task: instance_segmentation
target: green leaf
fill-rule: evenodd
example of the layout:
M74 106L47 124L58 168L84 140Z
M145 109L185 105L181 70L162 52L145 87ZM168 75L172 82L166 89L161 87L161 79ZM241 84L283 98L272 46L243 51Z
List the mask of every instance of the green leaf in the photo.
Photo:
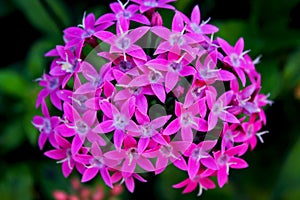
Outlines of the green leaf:
M55 47L55 45L54 41L50 40L49 38L45 38L37 41L32 45L27 56L26 65L27 70L26 71L31 79L33 80L39 77L41 77L42 73L46 70L48 66L46 66L47 64L47 58L43 55L47 52L54 47Z
M215 21L214 25L215 25L219 28L219 32L216 33L215 36L221 37L227 41L232 45L234 45L239 38L244 36L247 35L247 22L242 20L227 20L225 21ZM247 43L246 41L245 43Z
M13 1L18 9L19 8L25 15L32 25L41 31L53 37L53 35L57 35L61 32L60 31L54 21L51 17L48 12L39 0L29 0L23 1L25 0L13 0Z
M288 88L292 88L296 86L296 85L300 80L300 50L297 51L290 55L285 66L283 74L283 77Z
M67 7L63 1L57 0L46 0L46 2L51 8L56 15L57 16L64 27L70 26L71 22L69 13Z
M279 66L276 60L264 60L262 59L261 63L257 65L257 71L261 73L262 81L262 88L261 92L265 94L270 94L271 99L273 99L279 95L282 89L283 85L283 80L281 74L279 70Z
M13 121L9 124L5 126L4 130L1 131L0 136L0 145L1 147L0 154L8 152L16 148L23 142L24 138L24 133L22 125L19 121L20 120L17 120Z
M30 200L34 199L33 196L33 180L29 169L27 165L23 164L17 164L19 165L11 166L4 171L0 177L0 188L1 200Z
M7 0L4 0L0 1L0 17L4 17L6 15L10 13L15 9L11 3L11 2Z
M27 91L28 87L28 85L25 79L18 73L15 70L11 69L1 69L0 72L0 90L2 90L4 94L5 93L21 98L23 98L25 94L24 92Z
M276 186L274 189L273 194L273 198L271 199L278 200L276 199L285 200L296 200L300 199L300 158L299 154L300 150L300 137L289 153L280 173L278 181ZM298 134L298 131L296 131L295 134Z

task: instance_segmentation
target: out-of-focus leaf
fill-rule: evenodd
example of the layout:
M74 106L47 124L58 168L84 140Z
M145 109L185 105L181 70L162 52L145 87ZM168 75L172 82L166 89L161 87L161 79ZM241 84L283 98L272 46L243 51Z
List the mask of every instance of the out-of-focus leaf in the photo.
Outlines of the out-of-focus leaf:
M33 196L33 180L29 169L27 165L23 164L18 164L18 165L8 168L5 169L8 170L3 173L3 170L2 173L0 180L0 192L1 200L30 200L34 199Z
M17 118L16 120L5 126L4 130L0 133L0 144L1 148L0 153L5 153L16 148L17 147L23 142L24 138L24 134L22 125Z
M55 47L55 46L51 40L47 39L43 39L35 42L31 47L27 56L26 64L27 68L27 70L26 70L29 75L30 78L35 79L39 77L41 77L42 74L48 66L46 66L46 59L44 55L47 52L51 49Z
M24 114L23 119L23 127L26 135L30 143L34 146L38 145L37 144L38 131L37 130L32 124L31 122L34 116L37 115L42 115L41 110L42 109L35 109L35 105L36 99L39 91L37 85L26 92L28 92L28 93L27 97L24 102L25 103L26 101L26 114Z
M219 29L219 30L215 35L223 38L227 41L233 46L240 37L245 37L246 34L247 36L247 31L249 31L247 28L247 22L242 20L228 20L226 21L215 21L214 25L216 25ZM246 44L248 42L245 42L245 46Z
M298 139L294 146L289 153L287 158L280 173L277 185L274 188L273 194L273 198L271 199L278 200L276 199L285 200L296 200L300 199L300 158L299 154L300 150L300 139ZM298 131L294 133L298 135Z
M265 94L271 93L270 94L271 99L273 99L278 96L282 88L283 84L283 82L281 74L279 70L278 63L277 64L276 60L266 60L262 59L261 63L258 65L257 66L257 70L261 73L262 81L262 88L261 92Z
M23 98L25 94L23 93L28 90L28 85L24 77L16 71L12 69L1 69L0 72L0 91L1 89L3 93L5 93L18 97Z
M67 8L63 1L57 0L46 0L47 4L51 7L56 15L62 23L63 27L64 25L65 27L70 25L70 13L69 13Z
M2 17L8 14L12 11L14 10L14 8L10 1L8 0L4 0L0 1L0 17Z
M45 8L39 0L25 0L27 1L21 0L13 0L16 6L17 7L22 11L34 27L35 27L50 36L57 35L61 32L60 31L54 21L49 14Z
M293 88L300 80L300 50L290 55L287 61L286 65L284 69L284 74L283 72L285 83L288 85L285 85L289 88Z

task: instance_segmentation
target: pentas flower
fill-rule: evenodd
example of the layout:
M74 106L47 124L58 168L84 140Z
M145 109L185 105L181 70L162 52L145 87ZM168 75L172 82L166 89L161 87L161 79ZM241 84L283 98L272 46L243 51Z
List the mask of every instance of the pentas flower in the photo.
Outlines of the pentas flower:
M230 103L232 99L233 93L234 92L230 91L223 93L216 101L216 94L210 91L206 91L207 99L207 104L210 110L211 110L208 116L208 130L212 130L217 125L219 117L222 121L233 123L240 123L240 122L236 116L226 110L231 107Z
M58 116L50 116L49 111L45 102L46 101L42 101L42 112L43 116L36 116L34 117L32 122L35 127L40 131L39 139L38 140L39 147L42 151L47 140L49 140L50 144L54 147L58 147L58 145L55 138L56 131L53 129L60 124L60 120Z
M193 34L193 35L184 33L186 29L184 23L184 21L182 17L179 13L176 13L173 19L172 24L172 31L167 28L163 26L156 26L151 28L152 32L157 35L161 38L165 40L160 43L157 48L154 54L156 55L170 51L173 52L178 52L178 50L183 50L192 56L196 55L195 54L195 50L192 48L191 44L196 44L204 40L204 38L200 35Z
M111 9L114 13L108 13L103 15L97 19L96 24L101 24L105 22L118 21L122 18L129 21L132 21L147 25L150 25L150 22L147 17L141 14L138 14L137 11L139 10L139 6L133 4L128 6L127 9L126 6L128 5L129 1L128 1L124 4L120 1L117 2L109 4ZM130 24L131 23L127 24L130 25Z
M53 76L45 74L44 74L42 78L38 79L39 81L39 85L43 87L43 89L39 92L36 103L36 107L39 107L44 100L45 102L46 97L49 96L50 96L50 100L53 105L58 109L61 110L62 108L62 106L60 98L59 99L58 95L62 81L61 77Z
M244 87L246 83L246 79L244 69L247 66L244 57L249 51L243 51L244 49L244 39L242 38L239 39L234 46L233 48L228 42L221 38L218 38L217 40L220 46L225 53L227 55L223 58L223 62L224 62L233 67L233 69L237 74L241 81Z
M134 192L135 180L146 182L145 176L139 173L151 173L158 175L167 170L170 164L186 176L183 181L172 186L176 188L184 188L182 193L189 193L199 188L198 196L205 190L222 187L229 181L229 169L245 169L249 164L241 157L248 151L254 150L259 139L263 143L263 137L268 131L262 130L267 120L264 108L272 104L269 95L261 92L262 78L256 67L261 56L253 60L244 48L244 40L241 36L233 47L223 38L214 38L214 34L218 31L217 27L201 19L200 7L196 5L188 17L170 4L176 0L132 0L125 3L119 0L109 5L112 11L97 18L93 13L84 14L81 25L63 29L63 42L44 55L53 59L48 72L44 72L41 78L37 79L41 87L36 100L36 108L41 109L42 114L33 117L32 124L39 132L38 145L41 150L46 149L45 155L62 165L62 172L65 177L78 170L82 182L92 181L99 176L108 187L113 189L124 183L130 192ZM163 9L169 9L171 20L165 20L159 12ZM163 22L171 21L171 30Z
M147 60L147 57L143 49L134 43L142 37L149 29L149 27L139 27L129 32L126 30L122 30L125 31L119 34L115 35L113 33L106 31L100 31L96 33L95 34L96 37L107 43L111 45L110 48L110 52L113 53L120 53L124 55L124 56L127 54L135 58L137 58L143 60Z
M136 3L140 5L140 7L139 8L141 13L143 13L151 9L160 8L169 9L173 10L174 8L173 6L168 4L168 3L176 1L177 0L131 0L131 1Z
M126 131L138 132L138 128L135 122L131 119L134 113L135 98L130 98L122 105L120 109L119 109L114 105L106 101L102 101L100 105L100 106L104 113L108 118L108 119L102 122L96 126L93 130L94 132L101 133L107 133L113 131L114 131L114 144L117 149L121 149L122 144L125 137Z
M217 173L218 183L220 187L223 187L226 182L228 181L229 169L232 168L239 169L248 167L248 166L247 162L240 158L235 156L240 156L244 154L247 150L248 146L247 144L240 144L242 145L235 146L226 150L227 151L218 151L213 153L214 158L216 162L216 164L218 168Z
M199 190L197 196L201 196L203 190L212 189L216 187L215 183L209 178L213 175L213 170L206 169L208 170L199 170L194 178L190 178L190 177L181 182L174 185L173 184L173 188L181 188L185 187L184 191L183 189L183 194L189 193L195 190L197 186L199 186Z
M199 117L195 116L199 113L198 109L199 109L198 103L194 104L187 108L183 108L183 104L176 102L175 105L175 115L178 117L170 123L166 128L163 133L165 135L171 135L178 132L180 129L181 131L181 136L183 141L185 141L192 142L194 137L193 134L193 130L204 132L206 132L208 127L207 126L207 122L203 119Z
M45 154L46 156L55 160L57 160L57 163L62 163L62 172L65 177L68 177L71 173L75 166L76 166L77 170L82 174L85 169L85 167L80 162L76 162L73 157L77 154L72 154L71 147L71 143L67 140L65 139L61 136L57 134L58 135L55 135L56 140L59 147L53 150L46 151ZM87 153L87 149L84 148L80 150L80 153L85 154Z
M85 164L87 166L82 176L82 182L86 182L94 178L97 174L98 173L100 173L105 183L112 188L113 187L110 175L108 169L109 167L113 167L118 164L118 161L112 160L105 157L104 157L102 152L98 144L94 142L91 147L90 151L92 155L83 154L79 154L74 157L74 159L78 162Z
M114 23L111 22L101 23L101 25L95 25L95 19L96 21L94 14L91 13L87 15L89 16L83 16L82 24L81 24L76 27L71 27L67 28L63 31L64 33L64 38L66 41L66 48L70 48L75 47L77 55L81 55L81 51L85 42L87 42L92 45L94 46L98 44L94 36L95 33L99 31L104 30Z
M218 29L216 26L209 24L208 25L209 19L205 21L201 22L201 16L200 9L198 5L196 5L193 9L191 15L191 19L192 20L188 21L187 31L196 33L201 34L212 34L218 31Z
M61 76L63 77L62 86L64 88L71 77L73 77L77 72L80 67L81 61L82 60L73 53L70 49L67 49L63 46L59 45L55 49L47 53L46 56L52 56L59 57L53 61L51 65L50 71L49 73L53 76L59 77Z

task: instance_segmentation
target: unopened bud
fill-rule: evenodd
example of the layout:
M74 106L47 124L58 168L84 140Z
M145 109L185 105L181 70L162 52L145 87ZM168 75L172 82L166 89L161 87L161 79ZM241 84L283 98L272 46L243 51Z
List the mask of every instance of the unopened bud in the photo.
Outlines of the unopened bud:
M161 16L158 12L154 12L151 19L151 25L154 26L162 26L163 25L163 21Z

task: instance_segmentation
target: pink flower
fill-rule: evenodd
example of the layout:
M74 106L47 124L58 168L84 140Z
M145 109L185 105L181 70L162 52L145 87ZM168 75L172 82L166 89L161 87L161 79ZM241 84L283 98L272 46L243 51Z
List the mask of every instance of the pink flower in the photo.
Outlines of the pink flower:
M92 131L92 126L94 126L96 121L96 113L93 111L86 111L82 116L82 118L80 115L69 103L65 102L64 105L64 114L66 121L62 124L56 127L56 131L57 131L64 137L70 137L74 136L73 140L72 141L72 146L71 148L72 154L76 154L82 146L84 143L86 138L91 142L98 142L99 145L105 145L106 143L102 137L97 134L97 133Z
M212 189L216 187L215 184L210 178L212 175L213 171L208 169L209 170L200 170L197 174L193 179L189 178L188 178L181 182L174 185L172 186L175 188L181 188L185 187L184 191L183 189L183 194L189 193L195 190L196 187L199 186L199 191L197 195L197 196L201 196L203 190Z
M170 9L173 10L174 8L173 6L169 5L168 4L168 3L176 1L177 0L131 0L131 1L136 3L140 5L140 12L143 13L151 9L158 8Z
M51 76L46 74L45 73L41 79L39 79L39 85L43 87L45 87L39 92L36 103L36 107L39 107L44 100L45 102L45 98L48 96L50 96L50 100L53 105L58 109L61 110L62 108L61 100L59 99L58 94L58 93L60 90L61 81L62 81L60 77Z
M97 133L107 133L113 131L114 131L114 136L113 138L115 147L120 150L125 136L125 132L128 131L137 132L138 128L136 124L131 118L133 116L134 112L135 98L133 97L129 99L123 104L122 105L120 109L119 109L114 105L104 100L104 101L100 102L100 106L105 115L109 118L108 119L103 121L94 128L93 131Z
M218 183L220 187L223 187L226 182L228 181L229 169L232 168L239 169L248 167L248 166L247 162L242 159L238 157L234 157L237 155L240 156L244 154L247 150L248 146L247 144L243 144L231 148L225 151L218 151L213 153L216 163L218 167L217 173L217 177Z
M60 123L59 117L55 116L51 117L49 113L49 111L45 102L43 100L42 102L42 112L44 116L34 116L32 123L40 132L39 138L38 141L39 147L41 150L43 149L46 142L49 139L50 144L54 147L58 147L58 145L55 138L56 131L54 130L56 126L58 126Z
M195 50L190 45L195 44L204 40L204 38L200 35L195 36L193 35L195 37L189 37L189 34L184 34L185 30L184 22L181 15L177 12L174 16L172 23L172 30L169 30L168 28L161 26L152 27L151 30L154 34L158 35L161 38L165 40L160 43L156 49L154 55L164 53L169 51L173 52L177 52L180 50L184 50L184 51L192 56L195 56Z
M188 158L188 169L187 167L188 174L191 179L195 178L195 177L200 169L200 164L202 164L206 167L210 169L215 169L217 168L213 158L212 157L209 153L217 143L217 140L213 140L209 141L210 140L206 140L201 142L197 145L193 143L191 145L188 150L184 153Z
M233 70L236 72L240 79L244 87L246 83L246 78L243 67L244 68L246 67L246 63L244 57L249 51L244 51L243 53L244 46L244 42L243 38L240 38L237 42L233 48L228 42L221 38L217 38L217 40L220 46L227 56L226 56L222 59L223 61L224 62L233 67Z
M100 31L96 33L95 34L96 37L109 44L110 44L110 53L119 53L123 54L127 54L135 58L137 58L143 60L147 60L147 57L143 49L139 46L135 44L134 43L142 37L149 29L149 27L140 27L128 32L123 32L119 34L115 35L112 33L108 31Z
M113 183L117 182L121 180L121 182L125 182L125 184L129 192L133 193L134 192L135 184L134 180L136 179L142 182L147 182L144 178L139 175L135 173L129 173L116 171L112 176L112 181Z
M177 133L180 129L181 131L181 136L183 141L185 141L192 142L194 137L192 128L193 129L198 131L205 132L207 131L207 122L203 119L196 116L199 112L199 110L198 112L199 107L197 103L187 108L184 108L182 103L176 102L175 105L175 114L177 118L171 122L169 124L166 128L163 133L165 135L171 135Z
M101 23L101 25L96 25L95 22L95 18L94 14L89 14L85 17L85 12L82 20L82 24L81 24L76 27L70 27L65 29L64 32L64 38L66 41L66 48L70 48L75 47L76 51L76 55L81 55L81 51L83 47L85 42L87 42L95 46L98 44L94 37L94 35L96 32L104 30L113 24L112 22Z
M100 173L102 178L107 186L111 187L112 188L113 187L110 175L108 169L109 167L113 167L117 165L119 161L112 160L107 158L103 156L102 152L98 144L97 143L93 143L90 150L91 154L92 155L83 154L79 154L75 156L75 160L87 166L83 174L82 179L81 181L84 182L88 181L94 178L97 174L98 173Z
M125 20L132 21L147 25L150 25L150 23L148 19L143 15L137 13L137 12L139 9L139 7L138 6L133 4L128 6L126 9L126 7L129 2L122 4L121 1L117 1L119 2L111 3L110 6L111 10L115 13L108 13L103 15L97 19L96 24L101 24L105 22L118 21L121 19L119 18L124 18Z
M193 9L191 15L191 20L188 24L187 31L192 32L194 32L200 34L212 34L218 31L218 29L216 26L209 24L208 25L209 19L207 21L201 22L201 18L200 9L198 5L196 5Z
M236 116L235 116L226 110L232 106L229 105L232 99L233 93L232 91L228 91L224 93L216 100L216 94L210 91L206 91L207 99L207 104L210 110L211 110L208 117L208 131L212 130L217 124L219 118L224 121L226 122L235 123L240 123Z
M62 171L64 176L67 177L70 175L75 166L80 172L83 172L85 168L82 164L75 161L74 158L75 154L72 154L71 149L71 143L58 134L56 134L55 137L59 147L53 150L46 151L45 154L46 156L55 160L57 160L57 163L62 163ZM87 153L86 149L81 149L81 150L83 154Z

